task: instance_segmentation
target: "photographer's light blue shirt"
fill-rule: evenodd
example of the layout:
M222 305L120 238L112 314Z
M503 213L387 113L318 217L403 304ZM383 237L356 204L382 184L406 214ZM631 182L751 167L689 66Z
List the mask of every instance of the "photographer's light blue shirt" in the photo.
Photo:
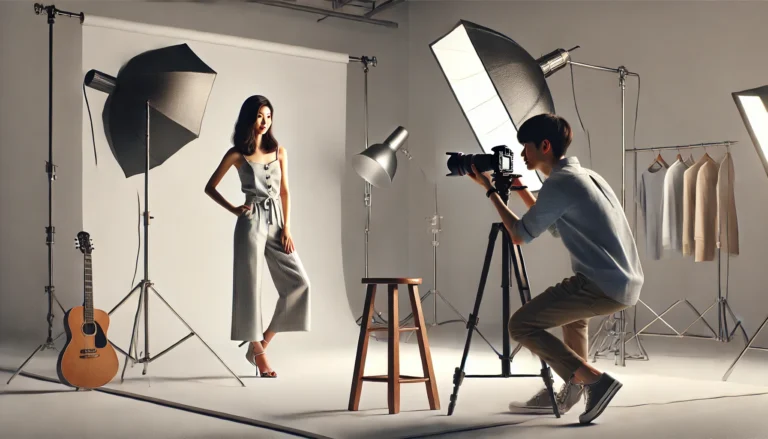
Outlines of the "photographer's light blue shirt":
M582 274L593 282L610 298L625 305L635 305L639 298L644 278L634 238L620 202L606 181L595 172L581 167L577 158L567 157L559 161L541 187L535 205L514 225L513 232L527 244L548 229L555 237L559 236L570 253L574 272Z

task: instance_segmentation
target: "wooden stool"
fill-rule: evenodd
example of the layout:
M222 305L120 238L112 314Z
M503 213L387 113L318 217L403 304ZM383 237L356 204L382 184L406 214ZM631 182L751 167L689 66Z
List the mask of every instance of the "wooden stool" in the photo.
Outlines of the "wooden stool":
M418 287L423 281L419 278L363 278L362 283L367 285L367 290L355 363L348 411L358 411L363 381L388 382L388 406L390 414L398 414L400 409L400 384L424 382L431 410L439 410L440 406L438 393L424 321ZM363 376L368 346L369 336L371 331L388 331L388 375ZM400 375L399 352L399 337L401 331L416 331L417 335L422 366L424 377L417 377ZM374 302L377 284L388 284L388 326L370 327L374 309ZM399 327L398 296L398 288L400 284L408 285L409 295L415 323L415 327Z

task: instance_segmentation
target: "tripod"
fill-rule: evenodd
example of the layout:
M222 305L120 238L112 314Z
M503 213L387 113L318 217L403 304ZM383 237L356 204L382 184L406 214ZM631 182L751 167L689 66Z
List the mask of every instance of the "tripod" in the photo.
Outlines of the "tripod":
M209 346L171 306L158 292L154 287L154 283L149 278L149 228L151 216L149 210L150 130L150 104L146 101L146 127L144 185L145 195L144 200L145 208L143 213L144 241L144 278L107 314L111 315L137 291L140 291L140 295L134 321L130 344L128 351L133 351L133 356L113 344L115 348L126 356L126 358L121 376L121 384L123 381L129 357L134 363L144 363L142 375L146 375L149 363L155 360L191 337L196 336L242 386L246 386L240 379ZM174 314L187 328L190 333L160 353L153 357L149 354L149 294L151 290ZM142 309L144 316L144 353L139 359L138 350L138 332L139 320Z
M56 177L56 167L53 162L53 108L53 32L56 14L71 17L79 17L82 24L84 13L76 14L59 10L52 6L45 7L37 2L34 6L35 13L39 15L44 12L47 14L47 22L49 26L49 70L48 135L49 157L46 163L46 172L48 176L48 225L46 229L46 244L48 248L48 285L44 288L48 298L48 311L47 316L48 334L45 342L39 345L35 350L21 365L8 380L7 385L19 374L27 363L39 352L50 350L58 351L53 343L65 333L63 332L54 339L52 335L52 330L54 317L53 310L54 299L62 312L67 312L56 297L53 282L53 268L52 247L54 243L54 237L55 229L52 224L52 184Z
M476 300L467 325L468 331L460 367L456 368L453 381L454 387L447 414L451 416L455 408L459 388L465 377L472 378L502 378L535 377L542 378L545 384L552 402L553 412L558 419L560 415L554 392L552 375L549 366L541 359L542 368L540 374L511 374L511 362L521 347L519 343L514 352L510 352L509 324L510 316L510 265L513 265L518 288L523 306L531 300L529 284L522 251L519 245L513 244L508 232L501 223L493 223L491 229ZM503 348L503 354L499 354L477 328L478 316L493 253L499 230L502 230L502 274L503 308L502 312ZM472 339L473 331L477 332L496 353L501 361L501 375L465 375L464 370ZM504 203L507 204L512 180L516 175L494 175L496 186ZM515 190L523 189L516 186Z

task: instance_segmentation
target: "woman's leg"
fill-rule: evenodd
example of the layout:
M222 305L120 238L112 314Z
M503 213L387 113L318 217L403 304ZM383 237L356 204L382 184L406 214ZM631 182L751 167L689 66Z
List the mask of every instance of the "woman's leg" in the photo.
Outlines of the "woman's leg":
M256 341L250 343L250 345L254 355L254 359L259 369L259 371L262 375L273 374L274 372L271 368L266 357L264 350L262 346L261 342Z
M276 335L276 332L269 330L268 330L264 333L263 338L261 342L262 347L266 350L267 345L271 342L272 338Z

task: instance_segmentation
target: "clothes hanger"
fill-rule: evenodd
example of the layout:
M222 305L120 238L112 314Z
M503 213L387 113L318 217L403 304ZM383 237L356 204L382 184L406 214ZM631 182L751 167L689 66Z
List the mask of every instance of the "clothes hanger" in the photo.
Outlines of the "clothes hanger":
M676 157L676 160L681 161L683 161L683 159L681 155L680 150L678 147L677 150L678 153Z
M658 164L660 166L664 168L668 168L668 165L664 160L659 151L657 156L651 164L648 169L652 170L654 166Z

